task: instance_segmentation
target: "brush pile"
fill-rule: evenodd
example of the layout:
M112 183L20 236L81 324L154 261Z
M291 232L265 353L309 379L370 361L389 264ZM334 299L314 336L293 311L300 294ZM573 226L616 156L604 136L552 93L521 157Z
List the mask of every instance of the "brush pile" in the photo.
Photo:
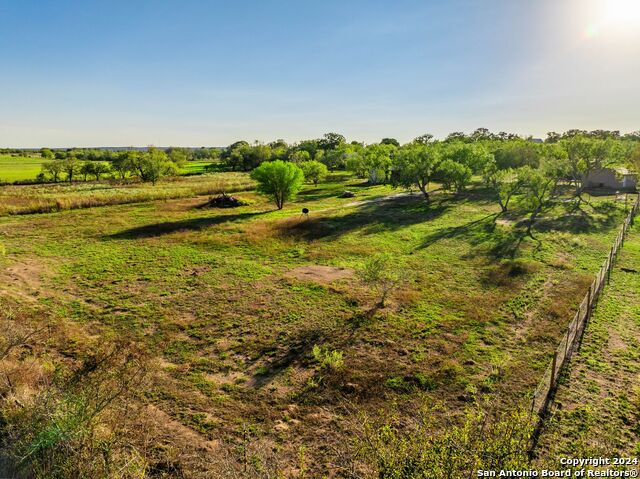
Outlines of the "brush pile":
M207 202L206 206L210 207L223 208L227 208L238 207L246 204L241 200L232 196L223 193L219 195L211 198Z

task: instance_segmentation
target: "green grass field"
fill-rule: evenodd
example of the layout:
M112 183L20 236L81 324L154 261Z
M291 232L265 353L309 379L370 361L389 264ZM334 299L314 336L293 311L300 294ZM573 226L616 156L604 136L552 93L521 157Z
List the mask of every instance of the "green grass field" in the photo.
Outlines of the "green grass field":
M246 190L252 188L254 184L245 173L219 173L173 178L166 178L154 185L147 183L107 180L98 182L48 183L33 185L10 185L0 188L0 215L40 213L97 206L133 203L161 199L161 200L218 194L222 191L230 192Z
M180 170L180 174L185 175L193 175L202 174L206 172L209 165L211 165L211 161L188 161Z
M25 157L6 155L0 155L0 183L11 183L17 181L34 180L41 171L42 164L48 161L38 157ZM180 174L185 175L198 175L206 172L206 167L212 162L208 161L188 161L180 170Z
M546 457L559 457L563 454L570 454L574 457L585 457L595 455L603 457L634 457L640 453L640 432L637 425L640 415L640 290L640 228L637 223L629 233L611 277L586 329L580 349L572 359L567 371L560 383L552 418L542 435L540 449Z
M46 161L39 157L24 157L4 155L0 155L0 182L9 182L29 180L34 180L41 170L42 164Z
M0 218L0 232L6 252L4 301L15 302L67 325L63 362L81 358L86 352L83 338L124 338L137 342L154 363L151 383L138 393L139 400L153 408L155 427L171 432L174 446L197 460L182 467L205 467L208 447L214 441L232 463L248 449L262 468L275 454L287 468L296 468L303 450L313 478L341 470L345 454L352 453L358 428L358 411L384 415L393 410L408 417L424 402L439 404L451 414L485 394L504 405L514 405L534 389L589 282L605 257L625 211L607 197L595 198L584 210L569 215L560 205L538 222L536 240L518 235L518 212L496 221L497 206L478 184L462 195L437 193L431 205L412 195L380 200L397 192L386 186L370 187L343 173L316 187L309 186L280 212L252 191L237 194L251 204L230 210L203 208L206 198L195 196L41 214ZM380 252L391 253L407 279L383 308L376 307L377 298L353 273ZM313 347L323 352L337 351L343 358L343 368L324 368ZM356 198L337 198L345 188L356 192ZM299 214L303 205L311 210L308 218ZM188 188L190 177L174 183ZM47 362L61 353L48 351ZM154 450L156 458L171 452Z

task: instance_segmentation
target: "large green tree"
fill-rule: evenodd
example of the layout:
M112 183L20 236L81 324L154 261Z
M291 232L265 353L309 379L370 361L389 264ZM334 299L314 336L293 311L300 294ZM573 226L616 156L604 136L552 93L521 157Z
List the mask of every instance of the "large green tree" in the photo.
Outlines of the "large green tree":
M79 172L81 166L81 162L77 158L75 155L68 155L62 162L62 169L67 176L67 181L72 182L75 174Z
M123 180L130 174L136 170L136 163L139 153L135 151L123 151L118 154L112 161L112 168L115 173Z
M250 176L258 183L257 190L273 199L278 209L282 209L286 201L293 199L302 188L304 180L304 174L300 167L292 163L279 160L274 161L265 162L252 171Z
M535 169L528 166L523 167L519 171L519 177L522 182L522 197L520 204L530 214L526 233L533 237L532 229L538 216L547 208L552 204L551 200L556 196L558 183L565 177L568 171L567 164L562 158L554 157L552 153L541 160L540 167Z
M482 172L486 164L495 159L494 157L483 144L479 143L450 142L442 146L442 156L443 160L451 160L467 167L474 173L478 173Z
M63 160L54 160L46 162L42 166L42 174L46 177L50 177L51 181L56 182L60 181L60 176L63 171Z

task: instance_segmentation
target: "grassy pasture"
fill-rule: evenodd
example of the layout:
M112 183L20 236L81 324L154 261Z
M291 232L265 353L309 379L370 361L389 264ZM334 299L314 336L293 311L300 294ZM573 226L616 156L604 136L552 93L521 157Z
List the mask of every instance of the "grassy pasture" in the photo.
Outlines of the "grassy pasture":
M542 435L540 449L547 457L558 457L562 454L571 454L575 457L582 457L586 454L604 457L633 457L640 453L640 432L637 427L640 416L640 294L640 224L636 223L627 238L611 277L587 327L581 346L560 383L552 418Z
M0 188L0 215L43 213L55 211L90 207L131 203L162 199L162 200L216 194L221 191L233 192L253 188L253 183L246 174L221 173L217 174L162 179L158 184L105 181L98 182L50 183L34 185L11 185Z
M193 175L202 174L206 172L208 167L213 162L209 161L201 161L195 160L193 161L189 161L184 164L180 169L180 174L185 175Z
M6 155L0 155L0 183L5 182L11 183L9 182L28 180L34 180L41 170L42 164L48 161L38 157L25 157Z
M42 165L48 161L40 157L24 157L9 155L0 155L0 183L11 183L16 181L35 180L36 176L41 172ZM180 170L180 175L198 175L206 172L206 167L211 164L211 161L187 161Z
M604 258L625 211L607 198L594 198L584 211L568 215L561 206L540 220L535 240L520 237L516 231L517 214L496 220L497 206L477 184L463 195L436 194L430 205L411 195L380 201L397 192L385 186L367 187L347 175L334 175L327 183L305 189L296 201L279 211L249 190L238 195L253 204L228 210L202 208L205 199L186 194L175 199L0 218L0 234L6 250L6 266L20 264L28 272L5 284L18 284L24 301L32 301L55 317L66 318L93 337L125 337L138 341L156 360L152 384L140 392L141 398L163 414L162 427L191 431L174 437L174 447L196 454L212 441L225 441L232 456L250 445L259 460L276 453L286 467L295 468L303 446L314 476L331 472L338 475L354 432L351 411L365 410L373 414L393 408L407 415L425 401L439 403L448 411L457 411L484 393L507 405L515 403L534 388L575 308ZM380 251L392 254L408 279L381 310L372 292L352 277L352 273ZM342 352L343 368L323 367L313 350ZM81 346L70 344L64 357L81 356ZM357 192L356 199L336 198L345 188ZM175 188L192 188L189 177L176 182ZM308 219L300 216L302 205L312 210Z

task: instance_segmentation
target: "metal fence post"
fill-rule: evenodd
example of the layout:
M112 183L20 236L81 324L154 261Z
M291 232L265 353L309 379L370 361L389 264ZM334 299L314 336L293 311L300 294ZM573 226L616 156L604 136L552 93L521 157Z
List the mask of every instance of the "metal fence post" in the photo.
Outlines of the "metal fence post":
M556 378L556 374L557 356L557 351L555 351L554 354L552 364L551 373L550 390L554 387Z

